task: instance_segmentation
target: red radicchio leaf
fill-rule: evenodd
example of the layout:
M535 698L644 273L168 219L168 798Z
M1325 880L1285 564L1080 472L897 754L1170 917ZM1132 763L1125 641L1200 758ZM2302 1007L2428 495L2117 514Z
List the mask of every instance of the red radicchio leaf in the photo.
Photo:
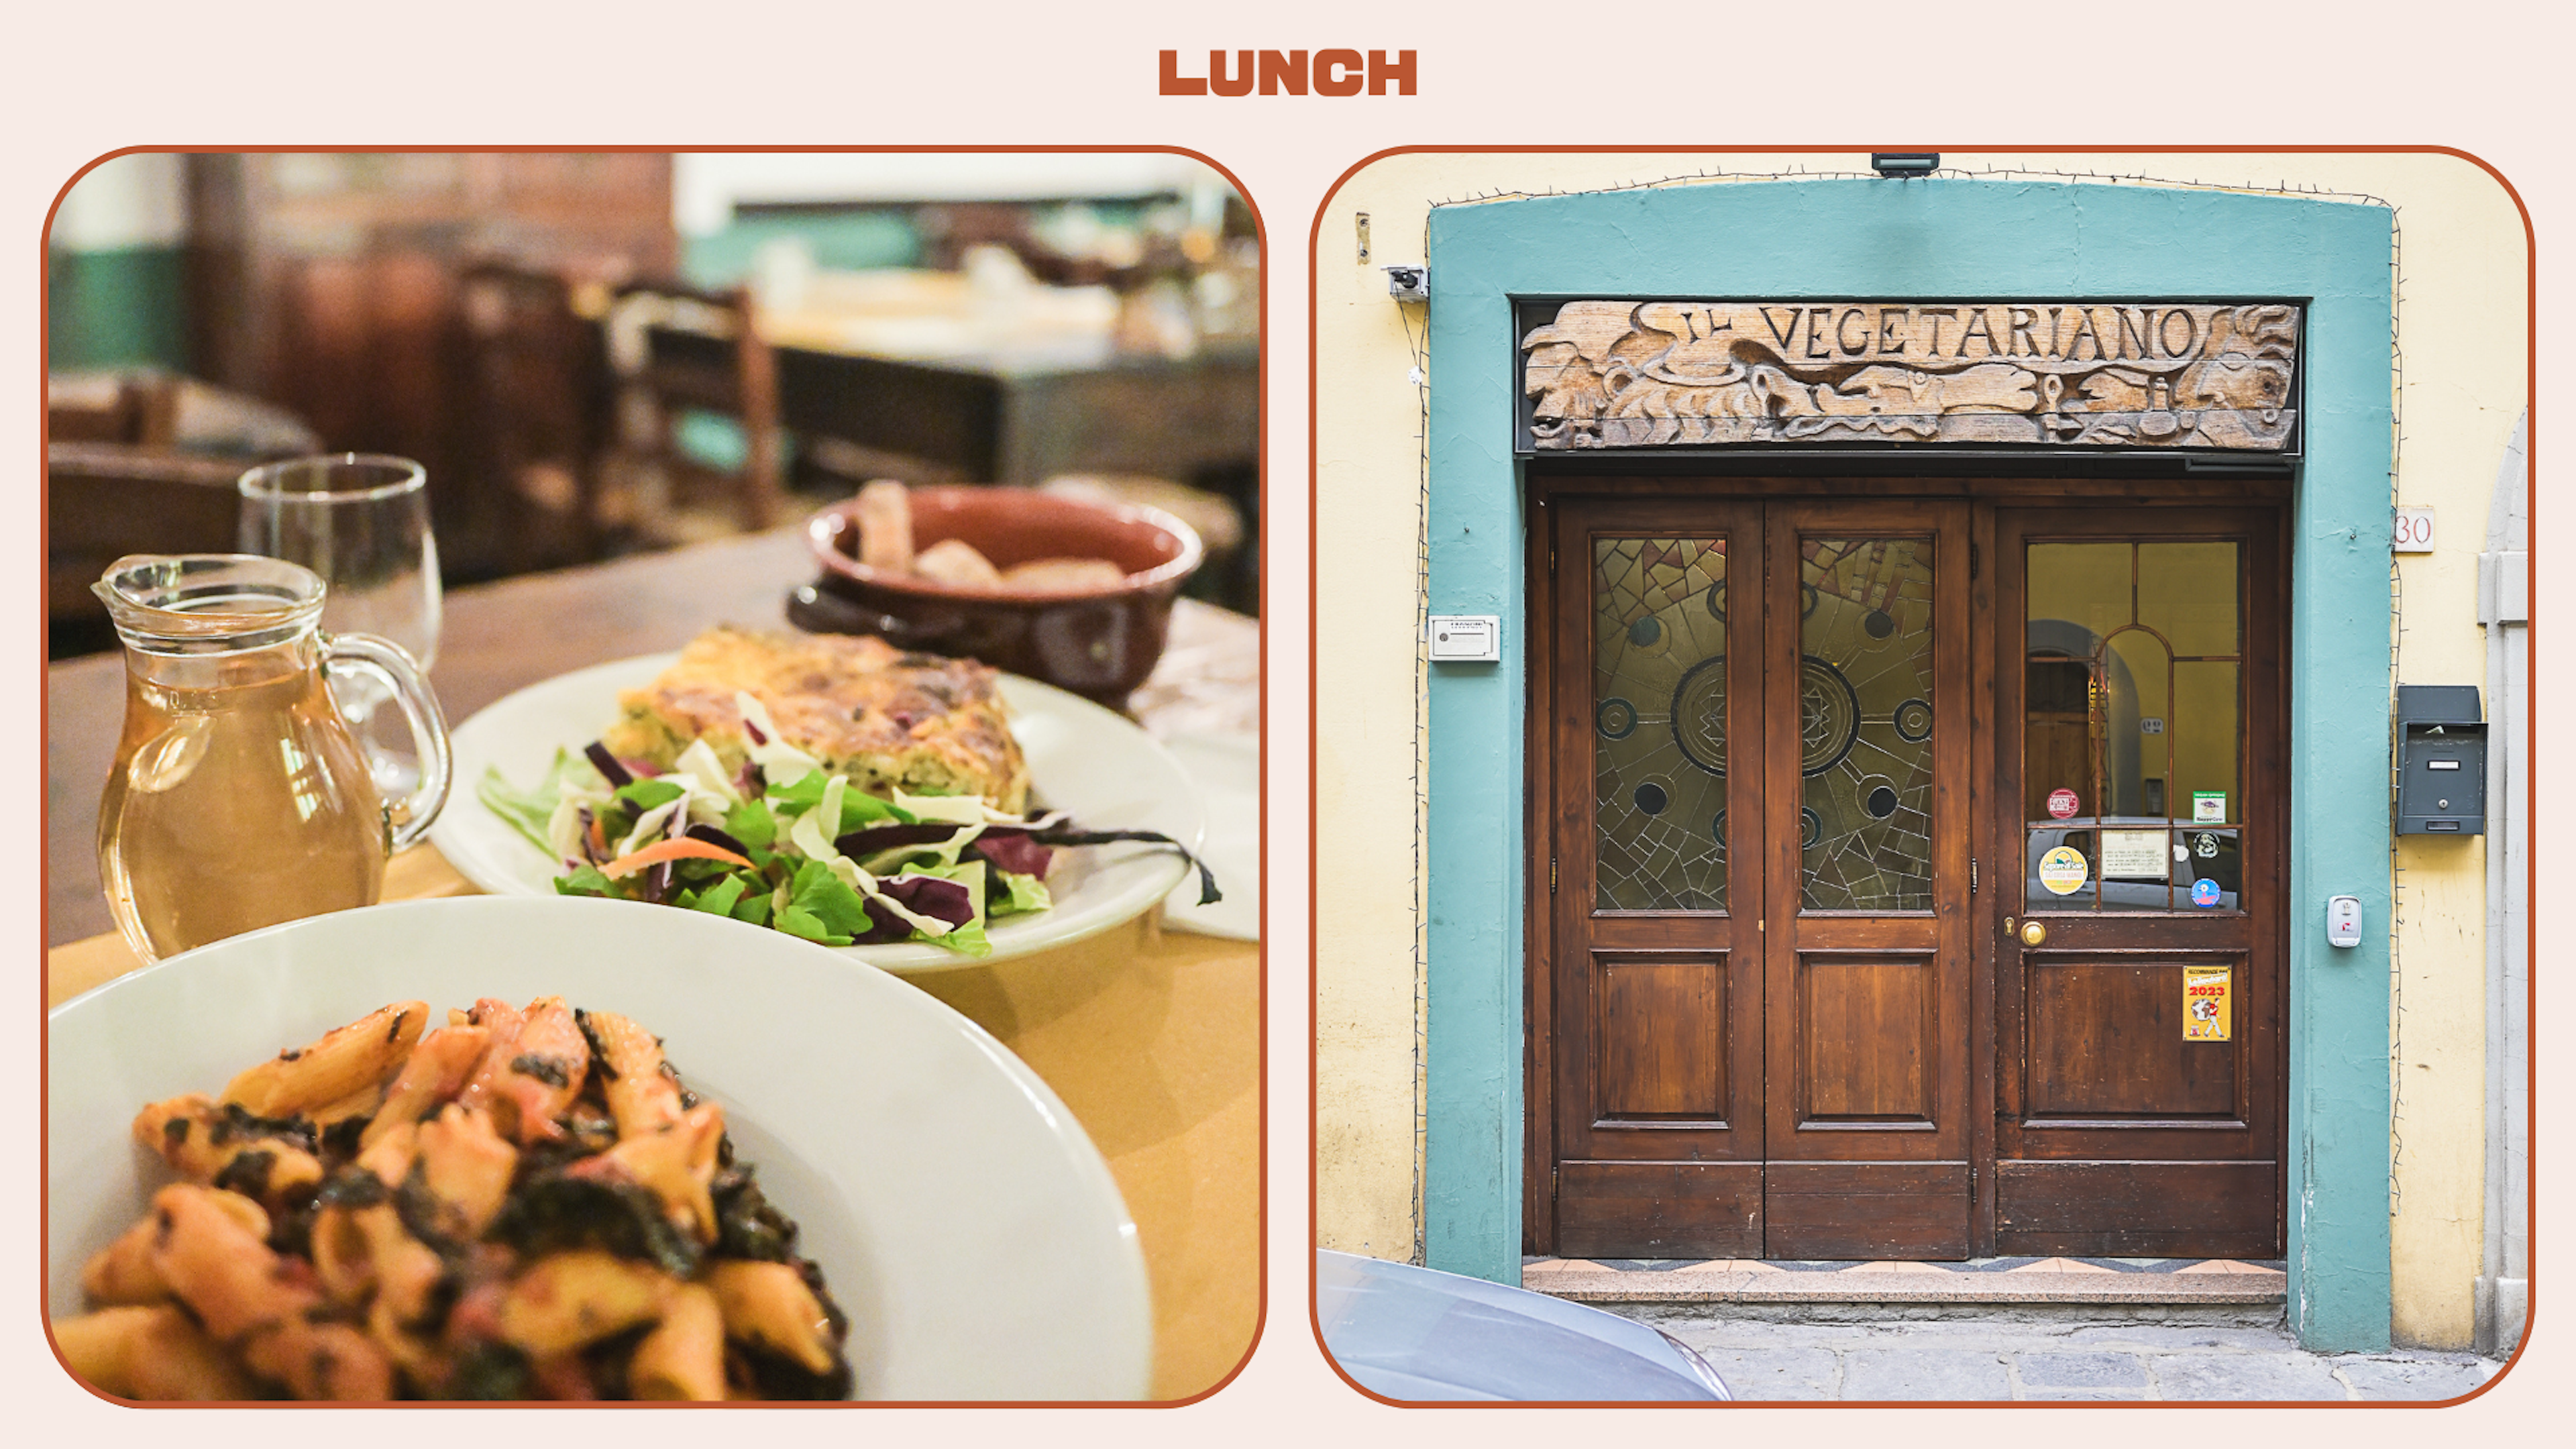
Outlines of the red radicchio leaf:
M834 841L834 847L846 856L857 858L895 847L945 842L961 827L950 824L898 824L872 826L842 835Z
M1032 840L1027 831L989 828L973 842L972 848L978 851L999 871L1033 876L1043 879L1051 863L1053 850Z
M879 889L917 914L936 918L954 926L966 925L974 919L974 904L970 891L961 883L930 875L913 875L879 880Z
M872 923L870 931L853 937L854 944L876 944L898 942L908 940L913 932L913 926L896 914L890 906L874 898L863 897L863 903Z

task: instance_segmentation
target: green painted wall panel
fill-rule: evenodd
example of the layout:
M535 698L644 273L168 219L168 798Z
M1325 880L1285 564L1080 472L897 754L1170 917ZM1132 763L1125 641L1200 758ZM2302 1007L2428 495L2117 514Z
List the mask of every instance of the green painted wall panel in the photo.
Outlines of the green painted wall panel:
M156 366L176 371L187 370L183 255L177 247L137 247L93 252L48 251L47 276L49 366L57 371L120 366Z

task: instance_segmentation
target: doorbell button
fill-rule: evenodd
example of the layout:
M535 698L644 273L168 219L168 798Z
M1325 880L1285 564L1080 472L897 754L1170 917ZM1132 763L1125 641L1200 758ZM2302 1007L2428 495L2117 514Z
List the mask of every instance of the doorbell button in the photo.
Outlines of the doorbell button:
M2361 939L2361 905L2357 896L2339 895L2331 898L2327 905L2327 928L2329 944L2338 948L2353 948L2359 946Z

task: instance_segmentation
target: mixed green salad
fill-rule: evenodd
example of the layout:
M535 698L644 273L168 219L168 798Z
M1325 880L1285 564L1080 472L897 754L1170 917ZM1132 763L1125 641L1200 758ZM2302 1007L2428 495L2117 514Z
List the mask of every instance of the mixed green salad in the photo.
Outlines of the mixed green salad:
M988 921L1051 906L1045 878L1055 849L1130 840L1184 848L1156 831L1080 831L1059 812L1031 818L1004 812L975 796L870 795L759 728L751 760L730 772L704 740L691 742L668 771L617 758L596 742L579 754L560 749L545 777L521 791L492 769L477 786L482 802L566 868L553 882L560 894L649 901L724 915L832 946L923 941L975 957L989 954ZM1204 904L1220 898L1205 865L1197 861ZM746 698L746 719L765 712Z

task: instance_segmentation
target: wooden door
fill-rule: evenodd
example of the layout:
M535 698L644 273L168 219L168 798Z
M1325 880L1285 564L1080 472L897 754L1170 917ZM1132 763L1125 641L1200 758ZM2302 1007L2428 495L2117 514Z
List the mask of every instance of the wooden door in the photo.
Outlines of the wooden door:
M1968 506L1953 501L1775 503L1766 510L1771 607L1766 652L1767 866L1763 920L1766 1039L1765 1255L1782 1258L1966 1258L1970 1245L1968 1038L1970 974Z
M1995 779L1979 854L1997 863L1981 901L1979 934L1994 950L1995 1187L1980 1226L1996 1253L2272 1257L2282 1252L2281 1094L2283 1090L2286 566L2276 510L1998 509L1995 522Z
M1532 1193L1535 1239L1577 1256L1964 1257L1969 1244L1968 1112L1969 862L1967 507L1954 502L1777 503L1562 495L1543 506L1544 577L1533 840L1548 863L1534 930L1546 965L1531 1021L1547 1116L1546 1191Z
M1696 500L1563 501L1547 534L1550 599L1538 798L1547 867L1540 927L1553 966L1533 1042L1552 1059L1553 1151L1539 1211L1561 1253L1578 1256L1760 1256L1763 1246L1763 830L1763 536L1760 506Z

